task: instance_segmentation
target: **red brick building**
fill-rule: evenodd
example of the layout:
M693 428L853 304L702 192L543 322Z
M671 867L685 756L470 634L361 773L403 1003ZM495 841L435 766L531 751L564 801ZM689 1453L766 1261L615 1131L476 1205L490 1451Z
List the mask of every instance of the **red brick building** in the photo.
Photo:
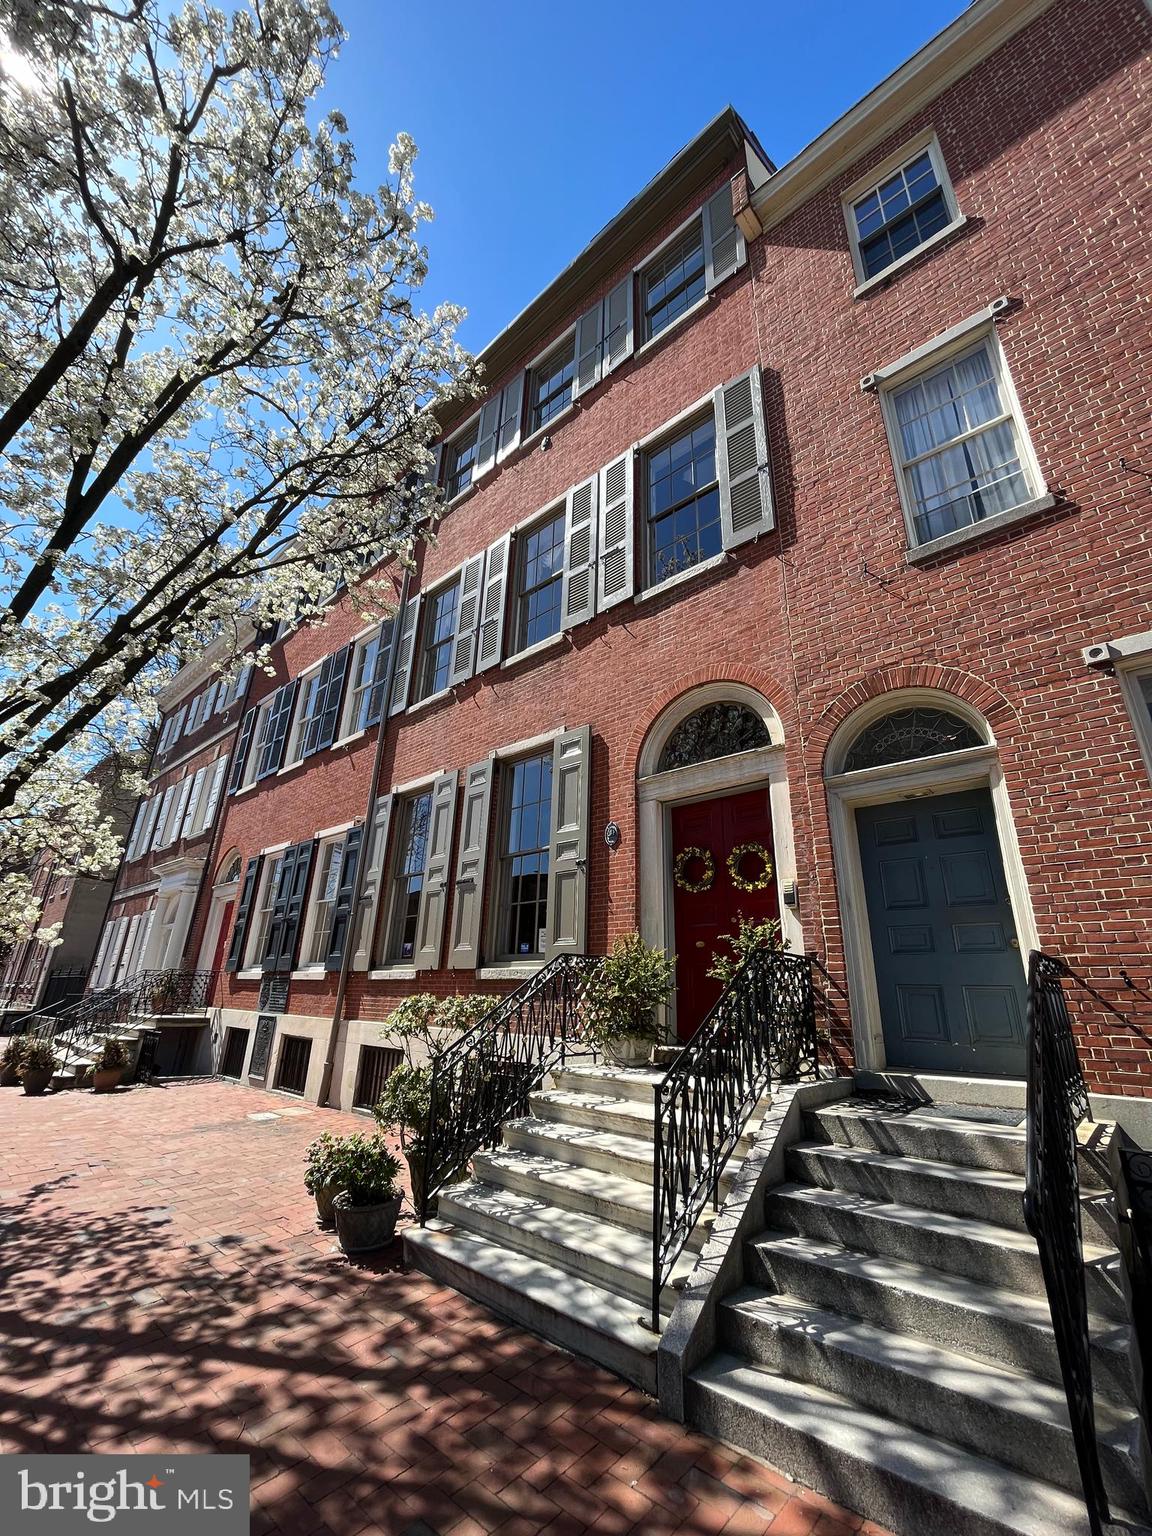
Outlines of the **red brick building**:
M704 971L738 913L779 919L790 947L817 952L841 1000L834 1043L842 1064L1002 1080L1022 1075L1026 953L1043 947L1112 990L1115 1026L1081 1040L1090 1086L1101 1094L1148 1095L1152 1085L1149 1014L1152 812L1152 632L1147 302L1152 280L1146 233L1150 20L1141 0L979 3L779 170L731 109L703 130L484 351L485 398L444 426L438 473L446 504L435 547L424 548L394 624L366 631L350 602L277 644L275 678L255 677L222 805L212 881L202 883L185 962L210 964L228 927L223 1013L235 1068L250 1070L258 1016L277 1019L256 1075L345 1107L369 1095L388 1011L409 991L504 991L562 952L598 952L634 928L679 957L674 1029L689 1034L715 993ZM349 905L362 859L365 897L355 921Z

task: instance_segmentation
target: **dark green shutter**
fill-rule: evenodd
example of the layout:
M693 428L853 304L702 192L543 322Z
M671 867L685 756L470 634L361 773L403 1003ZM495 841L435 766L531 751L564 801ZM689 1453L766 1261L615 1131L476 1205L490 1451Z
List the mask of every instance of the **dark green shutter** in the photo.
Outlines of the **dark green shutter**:
M389 679L390 661L400 616L398 611L393 618L382 623L379 644L372 677L367 715L364 722L365 729L378 724L383 716L385 696Z
M260 754L257 775L258 780L276 773L283 764L286 748L287 738L297 691L297 679L277 689L272 702Z
M355 827L348 832L344 844L339 883L335 898L329 947L325 963L326 969L332 971L341 969L345 948L350 930L356 881L364 833L363 827Z
M235 794L242 784L245 765L250 749L257 708L253 707L248 709L244 715L238 736L235 755L232 765L228 789L229 794Z
M323 661L311 718L306 729L302 755L307 756L331 746L334 741L349 663L350 647L346 646Z
M240 966L247 937L251 912L262 856L258 855L248 860L240 896L236 910L230 944L225 966L226 971L236 971Z

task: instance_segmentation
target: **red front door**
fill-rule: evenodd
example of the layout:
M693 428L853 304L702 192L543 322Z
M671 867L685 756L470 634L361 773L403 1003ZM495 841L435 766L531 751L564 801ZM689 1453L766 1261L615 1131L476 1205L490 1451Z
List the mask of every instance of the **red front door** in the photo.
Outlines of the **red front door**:
M235 902L230 900L224 907L221 917L220 928L216 939L215 950L212 961L212 970L218 973L223 969L225 958L230 940Z
M722 991L719 983L706 974L717 952L730 956L732 949L719 943L719 935L734 931L740 914L756 921L779 916L774 866L770 882L761 890L743 890L735 885L727 865L731 852L742 845L754 844L764 849L775 866L767 788L762 789L672 808L671 819L673 869L680 869L680 878L674 881L674 909L678 1032L680 1039L690 1038ZM765 863L756 851L747 851L738 862L737 873L744 880L759 881ZM701 886L707 881L707 862L696 855L676 861L681 853L694 848L711 853L713 875L706 889L686 889L684 885Z

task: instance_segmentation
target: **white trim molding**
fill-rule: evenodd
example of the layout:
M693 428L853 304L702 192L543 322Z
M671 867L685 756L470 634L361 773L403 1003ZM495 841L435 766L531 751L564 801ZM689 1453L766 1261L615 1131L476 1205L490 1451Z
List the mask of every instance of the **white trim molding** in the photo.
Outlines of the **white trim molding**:
M967 222L959 208L945 161L934 129L929 128L916 135L883 160L872 165L841 195L841 203L857 285L853 297L858 297L889 279L919 256L940 243ZM860 251L861 242L853 206L891 176L925 153L928 154L949 215L947 224L903 255L894 259L878 272L870 275L865 272Z

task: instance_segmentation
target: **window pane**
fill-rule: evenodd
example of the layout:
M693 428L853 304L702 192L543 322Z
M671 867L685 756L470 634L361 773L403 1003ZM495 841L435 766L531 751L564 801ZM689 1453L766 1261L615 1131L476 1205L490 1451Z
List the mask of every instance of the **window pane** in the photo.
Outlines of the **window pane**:
M315 895L315 910L311 941L308 953L308 963L314 965L322 964L326 958L331 934L335 902L340 880L344 849L342 841L326 845L324 850Z
M647 501L650 536L651 582L658 582L722 551L722 540L718 489L716 480L715 428L711 415L649 455L647 467Z
M656 335L700 298L704 294L705 272L701 222L697 220L690 230L645 271L643 278L646 337L650 338Z
M424 654L419 697L424 698L447 688L451 667L451 656L454 637L460 583L455 582L449 587L444 589L429 599L424 620Z
M521 649L543 641L559 631L561 622L561 603L564 550L564 516L560 514L524 537L520 547L519 600L517 627L517 648Z
M540 954L540 933L546 923L551 811L552 763L551 753L517 762L510 770L507 783L506 826L502 848L499 889L501 910L498 941L505 955L521 958Z
M575 362L575 337L568 340L533 371L531 390L532 413L531 422L532 430L539 429L571 403Z
M393 856L392 893L386 959L390 962L410 962L415 953L420 896L422 890L432 798L430 791L407 800L401 807L397 840Z
M448 446L448 464L445 485L449 499L458 494L471 483L472 471L477 451L479 424L466 435Z

